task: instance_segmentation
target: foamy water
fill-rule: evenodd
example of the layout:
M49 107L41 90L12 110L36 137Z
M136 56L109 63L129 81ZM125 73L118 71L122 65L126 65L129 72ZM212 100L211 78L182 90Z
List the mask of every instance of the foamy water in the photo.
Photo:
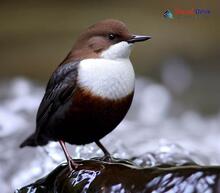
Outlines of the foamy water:
M198 112L191 109L187 109L174 98L168 90L162 85L149 80L142 79L138 79L136 83L135 97L131 108L125 120L111 133L102 140L103 144L112 152L115 157L126 158L133 158L138 165L147 166L152 166L164 163L175 163L180 164L192 161L205 165L213 165L220 164L220 143L218 142L220 135L220 113L207 117L203 116ZM15 189L25 185L45 175L60 163L65 160L62 151L57 143L51 143L44 148L29 148L19 149L18 146L35 128L35 118L36 112L44 92L44 88L26 79L18 78L7 82L3 81L0 85L0 182L1 192L9 193ZM85 159L103 155L94 143L84 146L68 146L73 158L81 158Z

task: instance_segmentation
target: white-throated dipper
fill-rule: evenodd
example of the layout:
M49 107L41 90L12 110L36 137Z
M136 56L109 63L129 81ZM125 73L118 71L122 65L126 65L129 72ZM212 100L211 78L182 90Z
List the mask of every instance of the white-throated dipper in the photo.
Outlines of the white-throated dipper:
M131 47L133 43L147 40L151 37L131 34L124 23L120 21L112 19L108 19L99 22L89 27L80 35L72 49L64 60L53 73L47 85L45 94L38 110L36 121L36 131L20 145L20 147L29 146L40 146L45 145L50 141L59 141L68 162L70 169L75 168L77 165L70 157L65 146L65 142L72 144L81 145L95 142L102 150L106 157L110 155L99 140L113 130L122 120L125 116L131 104L133 98L135 81L135 74L131 62L129 58Z

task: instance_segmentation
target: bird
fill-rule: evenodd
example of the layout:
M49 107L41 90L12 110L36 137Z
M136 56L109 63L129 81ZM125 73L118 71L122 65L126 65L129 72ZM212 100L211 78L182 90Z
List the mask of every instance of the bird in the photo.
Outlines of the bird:
M130 33L125 23L115 19L106 19L97 22L84 30L79 36L69 53L52 74L47 84L45 92L37 112L36 121L36 131L26 139L20 146L21 148L27 146L43 146L47 144L51 141L55 141L59 142L66 158L70 170L76 169L78 165L71 157L66 147L66 143L78 145L83 145L95 142L103 152L106 158L111 155L100 141L105 136L115 129L124 118L130 108L134 94L135 84L135 75L132 63L129 58L132 47L134 43L148 40L152 37L143 35L135 35Z

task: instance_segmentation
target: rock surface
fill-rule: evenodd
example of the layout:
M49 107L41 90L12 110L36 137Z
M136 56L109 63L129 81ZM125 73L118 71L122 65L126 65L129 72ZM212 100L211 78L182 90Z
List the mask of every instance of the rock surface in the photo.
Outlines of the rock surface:
M81 165L75 170L70 172L66 164L61 164L48 175L32 184L24 187L19 190L16 190L16 193L84 193L82 192L93 193L146 193L150 192L161 193L211 193L215 193L220 192L220 185L219 181L220 177L220 167L214 166L207 167L194 164L178 166L167 165L163 165L155 167L140 167L126 160L115 160L111 163L103 161L100 159L93 159L91 160L77 160L75 161Z

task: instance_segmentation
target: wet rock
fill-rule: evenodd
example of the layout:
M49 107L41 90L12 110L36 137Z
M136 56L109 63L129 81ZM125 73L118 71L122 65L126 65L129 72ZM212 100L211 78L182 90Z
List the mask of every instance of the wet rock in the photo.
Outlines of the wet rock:
M201 166L194 164L178 166L172 165L162 165L155 167L140 167L126 160L115 160L111 163L96 159L91 160L76 160L76 162L81 165L74 171L70 172L66 164L60 165L47 176L39 180L34 183L20 189L21 190L16 190L16 193L79 193L83 192L92 193L99 193L103 192L108 193L146 193L150 192L161 193L211 193L215 193L220 192L220 186L219 182L220 172L220 167L216 166Z

